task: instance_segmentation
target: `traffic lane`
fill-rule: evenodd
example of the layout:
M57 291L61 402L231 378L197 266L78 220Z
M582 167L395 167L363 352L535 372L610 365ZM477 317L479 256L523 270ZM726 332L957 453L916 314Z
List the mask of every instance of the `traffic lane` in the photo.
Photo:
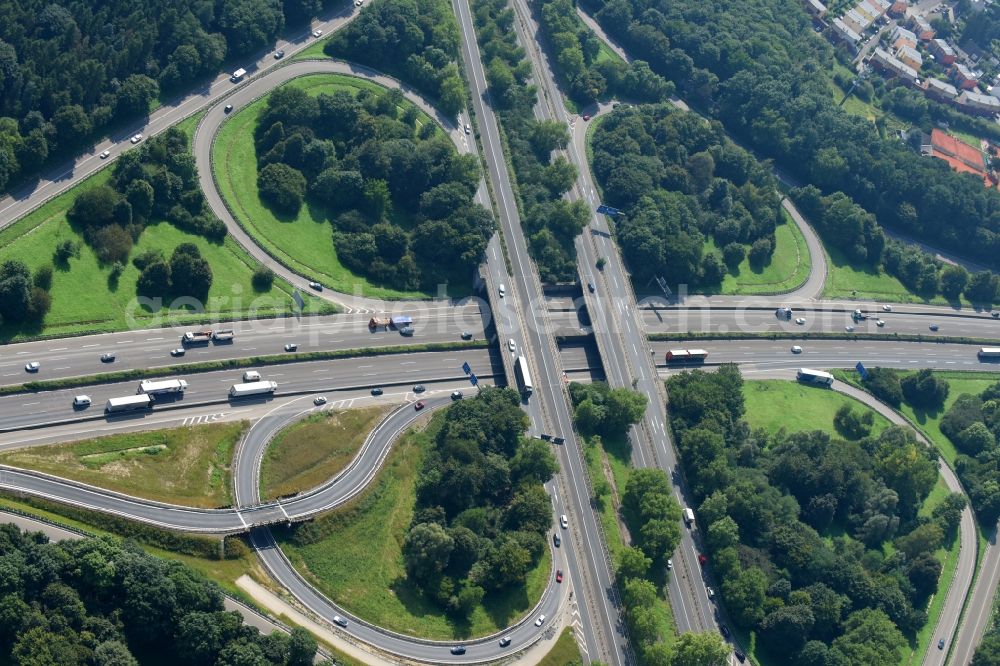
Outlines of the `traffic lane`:
M234 407L256 401L253 397L227 404L229 387L242 381L243 371L257 369L264 380L278 382L278 395L295 391L336 391L350 387L411 386L436 379L465 376L461 366L467 361L476 373L484 376L503 373L489 349L472 349L461 351L429 352L317 361L185 375L180 373L170 378L187 380L189 386L183 394L168 394L159 398L157 404L166 406L205 401L217 401ZM108 398L135 395L140 382L131 381L58 390L0 396L0 428L21 428L75 417L100 415ZM72 403L77 394L91 397L92 404L88 409L75 410ZM136 418L135 413L109 416L107 421L122 421Z
M933 337L970 337L986 339L1000 339L1000 322L987 315L963 316L937 316L933 314L890 312L872 312L866 320L854 321L850 312L799 309L793 311L791 319L778 318L774 310L714 309L642 309L643 324L648 333L683 332L757 333L766 332L800 333L815 332L846 333L849 326L857 333L906 334ZM884 326L877 326L878 320L884 321ZM799 318L804 320L802 324L796 323Z
M458 306L416 302L407 310L414 319L414 335L405 337L398 330L368 329L370 314L335 315L326 317L264 319L208 325L153 329L21 343L6 346L0 362L0 385L14 385L30 381L75 377L122 370L154 368L236 358L282 354L286 343L297 343L299 352L369 348L459 341L463 332L469 332L473 339L483 339L486 320L489 316L489 307L477 300ZM183 347L180 337L187 331L228 329L235 331L234 341L187 346L184 356L171 356L171 350ZM35 360L42 365L37 372L26 373L25 364ZM110 352L117 358L112 362L101 362L101 355Z

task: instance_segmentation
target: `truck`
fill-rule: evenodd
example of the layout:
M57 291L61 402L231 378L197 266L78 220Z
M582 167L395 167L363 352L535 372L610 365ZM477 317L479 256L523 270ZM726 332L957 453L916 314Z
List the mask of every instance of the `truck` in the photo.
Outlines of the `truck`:
M413 321L412 316L402 315L390 317L390 327L397 329L401 329L408 326L412 327Z
M859 309L855 309L851 316L854 321L865 321L869 317Z
M800 368L797 373L797 380L804 383L821 384L819 385L830 386L834 383L834 377L829 373L822 371L814 370L806 368Z
M675 349L666 351L665 359L667 363L677 363L684 362L703 363L707 359L708 351L701 349Z
M231 329L222 329L214 332L212 338L215 342L230 342L234 340L234 331Z
M229 391L229 395L231 399L260 395L272 394L276 391L277 383L273 381L257 381L248 383L234 384Z
M235 83L243 79L247 72L244 68L239 68L233 72L230 80Z
M693 511L690 507L686 507L683 511L683 518L686 525L690 528L694 524L695 520L695 516Z
M381 318L376 316L372 316L368 324L370 329L375 330L379 328L389 328L392 319L387 318Z
M792 309L786 306L786 307L778 307L775 313L779 319L791 320L792 316Z
M514 367L516 379L519 389L523 396L528 397L533 393L533 386L527 361L524 356L519 356L515 359Z
M977 353L979 360L987 360L1000 361L1000 347L982 347Z
M141 380L136 394L143 394L152 395L174 393L183 393L189 385L185 380L173 379L168 380Z
M150 396L146 394L137 394L137 395L115 398L110 398L107 403L105 409L106 414L133 411L148 409L152 405L152 400Z
M189 331L184 333L181 339L181 343L184 345L197 344L206 344L211 341L213 334L212 330L205 330L203 331Z

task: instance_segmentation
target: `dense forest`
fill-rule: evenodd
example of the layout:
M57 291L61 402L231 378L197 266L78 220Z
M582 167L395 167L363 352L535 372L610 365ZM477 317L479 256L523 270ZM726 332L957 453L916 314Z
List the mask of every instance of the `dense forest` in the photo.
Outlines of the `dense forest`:
M41 533L22 533L12 524L0 526L0 568L3 572L0 594L0 661L21 666L55 665L137 666L141 664L180 664L194 666L311 666L318 646L310 634L298 627L289 636L278 631L264 637L256 628L245 625L240 614L223 610L223 596L216 585L183 564L151 557L130 542L122 543L110 538L96 538L50 544Z
M377 2L364 7L357 18L332 37L325 48L326 54L368 65L382 72L391 74L413 85L435 101L440 111L453 116L466 107L466 92L456 61L460 40L456 19L447 0L393 0L389 2Z
M729 267L735 267L748 255L752 265L767 266L775 249L774 230L782 217L777 183L768 166L756 161L753 156L727 139L719 123L708 123L695 114L680 112L667 103L617 109L602 121L593 136L593 172L602 189L605 202L624 211L615 220L619 241L636 283L641 285L660 275L670 284L694 284L710 287L720 284ZM713 237L721 252L704 250L707 236Z
M833 438L821 431L771 434L747 427L741 376L735 365L724 365L716 372L691 371L668 379L671 424L692 495L709 560L732 621L757 634L757 645L779 662L828 666L881 666L897 663L908 640L927 622L924 607L937 588L942 565L935 555L938 548L956 537L964 497L952 494L926 517L918 512L938 478L936 453L919 443L911 430L893 426L874 436L859 432L856 442ZM910 389L934 391L927 381L919 381Z
M877 127L863 118L847 114L831 96L829 67L835 56L829 44L813 35L809 18L801 4L770 0L709 0L693 3L682 0L587 0L601 24L631 50L633 56L647 60L655 71L674 81L685 96L720 119L730 131L827 194L841 190L890 227L974 257L995 268L1000 265L1000 190L984 188L980 179L954 172L941 160L924 159L900 141L880 135Z
M539 14L540 23L548 48L554 52L554 62L564 88L570 98L582 104L589 104L610 94L638 101L663 101L674 92L674 86L650 69L649 64L640 60L627 64L616 57L602 57L600 40L576 15L572 0L533 0L532 9Z
M111 277L117 279L129 258L134 244L148 224L166 221L186 230L219 242L226 234L226 227L212 212L200 187L196 166L186 135L175 127L160 135L150 139L137 149L127 151L116 160L110 181L80 193L67 213L67 219L93 249L101 262L112 266ZM206 298L213 279L211 267L194 244L185 243L178 246L168 260L161 252L146 252L131 261L141 272L137 287L140 294L148 296ZM74 253L70 241L55 249L55 261L63 264Z
M43 0L4 0L0 2L0 193L24 176L32 175L48 162L64 158L115 125L145 115L158 96L184 91L198 78L216 74L227 57L247 55L272 43L288 22L303 21L315 15L328 0L101 0L93 3Z
M345 91L313 96L288 85L272 92L261 114L255 139L260 196L280 216L294 216L303 204L313 207L333 223L331 250L347 268L377 283L401 289L434 291L437 285L456 280L465 281L480 260L495 225L490 213L472 200L481 177L476 156L458 154L450 139L403 97L399 89L376 93L363 89L355 95Z
M560 122L534 120L533 109L538 97L536 86L527 84L532 75L531 63L518 43L514 25L515 11L503 0L477 0L472 4L478 38L493 106L498 115L501 130L516 180L516 193L519 198L519 210L530 253L536 263L542 282L574 281L577 276L574 239L589 221L590 211L582 201L569 202L562 197L574 184L578 175L576 167L563 156L553 158L553 151L565 148L570 138L567 128Z
M977 395L961 394L941 419L940 429L954 444L959 453L955 462L955 468L970 497L972 506L981 525L986 529L992 528L1000 517L1000 488L997 481L1000 476L1000 381Z
M528 572L536 565L546 549L546 534L552 527L552 504L543 486L557 470L557 464L547 442L523 436L528 424L517 393L509 389L486 388L475 398L454 403L444 414L444 421L420 462L415 513L402 545L408 577L420 587L424 595L451 613L467 617L491 591L523 585Z

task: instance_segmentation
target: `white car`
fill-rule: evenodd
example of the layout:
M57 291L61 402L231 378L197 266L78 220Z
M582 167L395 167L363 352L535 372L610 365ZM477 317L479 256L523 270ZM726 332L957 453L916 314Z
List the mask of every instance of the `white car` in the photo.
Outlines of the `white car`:
M563 529L567 529L568 527L568 517L564 514L563 513L560 517L560 524Z
M791 352L794 354L798 354L802 353L802 347L798 345L795 345L791 347Z
M882 306L882 310L885 312L892 312L892 306L888 304L886 304Z
M501 298L505 297L505 285L501 284L498 287L498 293Z
M543 614L538 617L534 623L536 627L540 627L544 622L546 618L547 617Z
M713 599L714 597L714 591L712 587L706 587L706 591L709 598L709 599Z
M508 347L509 351L514 352L516 351L516 344L514 340L509 338L508 343Z
M849 332L853 332L855 329L856 328L852 325L849 325L845 326L845 331Z
M133 144L137 144L138 143L143 139L143 135L141 133L137 133L130 138L130 142Z
M467 136L471 133L471 128L469 124L465 123L464 127L464 131Z
M881 319L877 319L876 322L875 321L877 327L884 327L885 325L885 321Z
M320 29L316 29L312 31L312 36L316 38L320 37L323 33L324 32Z
M110 154L110 149L106 149L99 154L100 159L106 159Z
M74 407L85 407L91 405L91 398L86 395L79 395L74 398L73 403Z
M347 620L342 617L336 614L333 618L333 622L339 626L346 627L348 624Z
M667 569L671 571L673 566L672 559L668 559L666 563Z
M796 325L803 325L806 323L806 319L802 317L800 317L795 320Z
M32 361L25 365L25 370L31 373L38 372L40 368L40 363L36 361Z

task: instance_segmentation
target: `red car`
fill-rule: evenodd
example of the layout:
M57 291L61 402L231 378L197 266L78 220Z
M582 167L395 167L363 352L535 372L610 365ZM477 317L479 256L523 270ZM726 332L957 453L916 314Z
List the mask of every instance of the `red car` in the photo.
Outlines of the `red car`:
M557 583L561 583L563 579L563 573L561 570L557 570L556 575L556 581Z
M591 116L588 114L584 114L583 117L583 119L585 122L590 120Z
M414 406L416 411L418 411L422 410L425 406L425 404L421 401L417 401Z
M707 564L708 560L707 556L703 553L699 553L698 558L699 564L703 566Z

